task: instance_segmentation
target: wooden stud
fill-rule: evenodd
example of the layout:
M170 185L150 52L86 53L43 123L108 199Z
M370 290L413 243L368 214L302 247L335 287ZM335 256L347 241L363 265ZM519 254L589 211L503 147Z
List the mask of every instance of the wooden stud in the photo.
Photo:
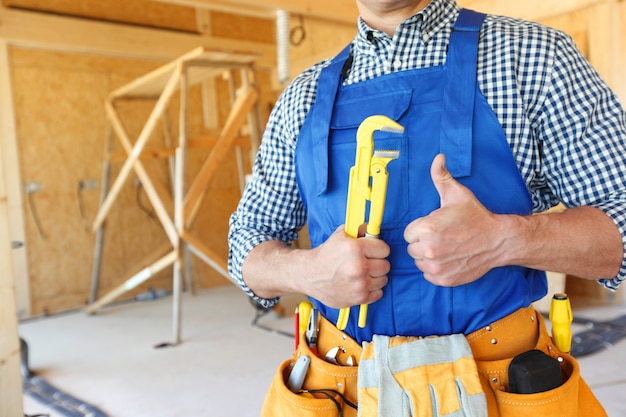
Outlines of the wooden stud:
M94 257L92 263L92 271L90 293L88 304L91 304L96 301L99 287L99 282L101 269L105 230L103 226L96 231L96 238L94 248ZM113 129L111 121L107 121L104 150L105 157L103 165L101 180L101 186L100 205L106 198L110 182L111 170L111 158L110 156L113 139Z
M174 155L175 151L174 141L173 140L171 131L172 127L170 122L169 109L164 112L162 119L163 125L163 136L164 144L166 149L163 152L162 157L168 157L168 164L170 180L172 190L171 191L173 196L174 190L174 181L175 159ZM157 153L153 151L154 157L160 157ZM146 152L142 152L142 156L145 155ZM126 156L127 154L123 155Z
M9 237L9 215L8 198L5 177L5 162L6 158L2 144L0 144L0 234L3 238L0 241L0 275L0 416L23 416L22 399L22 380L20 372L20 342L18 334L16 307L16 296L12 260L12 246ZM6 57L6 43L0 51Z
M22 197L22 191L17 142L17 136L11 79L11 70L9 60L9 46L4 40L0 39L0 146L2 150L3 158L2 162L4 171L9 223L9 232L4 235L6 239L21 246L11 251L13 274L15 285L17 309L19 316L30 316L31 310L29 276L27 255L25 245L26 236Z

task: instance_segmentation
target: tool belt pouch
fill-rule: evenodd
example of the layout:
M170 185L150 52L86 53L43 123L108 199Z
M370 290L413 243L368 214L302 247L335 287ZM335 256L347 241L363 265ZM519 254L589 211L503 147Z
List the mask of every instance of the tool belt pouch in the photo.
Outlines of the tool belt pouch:
M477 365L480 373L490 376L492 400L490 405L495 405L497 409L490 408L489 416L512 417L538 417L549 416L570 417L589 415L599 416L604 414L579 414L579 401L584 401L587 394L592 395L587 386L587 393L581 384L580 370L576 361L569 355L561 354L562 361L561 366L562 377L564 381L559 387L546 391L527 394L509 392L499 382L506 382L504 372L511 363L511 359L498 361L478 362ZM501 375L502 381L496 375Z
M341 366L330 363L313 353L302 336L296 351L290 359L283 362L279 367L273 379L265 399L261 413L262 417L305 417L309 416L322 417L334 417L339 416L356 417L358 366ZM356 342L337 328L323 317L320 317L319 326L318 350L321 356L337 345L341 348L339 360L344 361L352 355L358 362L362 349ZM291 370L298 358L303 355L308 355L311 360L302 388L297 394L288 389L287 383Z
M558 387L541 392L529 393L511 393L510 374L515 378L519 370L511 369L511 362L530 352L525 352L520 355L499 360L476 361L478 370L487 398L489 409L489 417L546 417L551 416L567 417L606 416L606 413L587 385L581 377L578 363L572 356L559 352L548 333L541 315L537 314L539 329L539 338L535 349L559 362L561 374L561 383ZM520 337L515 334L515 329L511 328L510 338ZM519 383L513 382L513 389L518 389ZM541 384L536 384L529 384L536 386ZM514 361L513 367L517 366Z

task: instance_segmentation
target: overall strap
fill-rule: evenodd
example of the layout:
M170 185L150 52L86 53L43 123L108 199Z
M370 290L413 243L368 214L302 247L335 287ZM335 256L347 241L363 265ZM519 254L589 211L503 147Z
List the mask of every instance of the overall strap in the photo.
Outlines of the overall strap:
M443 101L442 129L440 139L440 148L442 153L446 155L446 164L448 169L454 177L462 177L471 175L472 135L473 118L477 79L476 74L479 32L486 15L462 8L459 15L450 38L449 48L446 60L447 74L444 90Z
M321 195L326 191L328 183L328 165L329 147L328 137L330 130L330 125L335 101L339 86L343 79L344 65L351 63L350 46L348 44L332 61L329 65L321 71L318 83L314 112L311 122L311 128L313 143L313 153L312 157L315 165L319 171L319 175L317 176L316 195Z

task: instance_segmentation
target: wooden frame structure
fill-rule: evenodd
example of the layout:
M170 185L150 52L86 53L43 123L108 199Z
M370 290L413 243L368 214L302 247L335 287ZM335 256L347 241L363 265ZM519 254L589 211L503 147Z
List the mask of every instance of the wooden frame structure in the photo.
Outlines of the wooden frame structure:
M92 280L92 292L97 285L104 228L103 223L132 170L140 181L167 236L171 250L158 249L152 256L153 262L102 297L87 306L86 311L92 313L150 278L158 272L173 264L174 318L174 343L180 343L180 308L183 260L187 249L193 253L223 276L229 279L226 262L189 232L207 192L207 187L229 151L235 147L241 152L242 141L249 141L252 161L260 139L258 107L258 91L255 85L254 64L259 55L254 54L222 52L199 47L120 88L111 93L105 103L105 110L109 126L108 143L114 133L120 142L126 154L126 159L117 177L109 190L110 163L113 156L108 150L104 166L100 209L93 223L93 231L97 233ZM229 115L218 137L199 140L189 140L187 130L188 90L192 86L227 72L231 81L232 104ZM168 148L156 153L157 157L174 158L173 171L173 199L168 190L158 181L153 180L141 159L145 146L176 92L180 92L179 136L175 148ZM156 103L135 142L132 142L121 121L120 115L115 106L115 101L128 98L157 99ZM194 180L186 187L187 152L194 147L208 147L212 148ZM239 88L235 87L235 72L239 72ZM241 162L238 173L242 179L245 174Z

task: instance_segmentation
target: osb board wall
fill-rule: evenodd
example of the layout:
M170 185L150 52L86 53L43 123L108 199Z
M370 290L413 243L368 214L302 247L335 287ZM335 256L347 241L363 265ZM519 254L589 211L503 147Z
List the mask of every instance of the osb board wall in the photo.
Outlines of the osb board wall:
M115 58L10 48L10 57L22 183L40 184L42 190L24 195L26 238L33 316L84 306L89 294L95 238L89 229L98 209L104 152L105 130L104 99L109 92L157 67L160 63ZM132 174L106 220L99 294L105 293L145 266L142 261L167 240L161 226L137 202L137 182ZM227 253L226 240L229 214L235 209L240 193L235 161L233 152L210 186L208 197L205 201L194 225L194 234L220 255L225 257ZM120 103L122 118L131 138L135 139L155 102ZM189 136L218 133L204 129L200 107L200 88L193 88L190 93ZM225 279L195 258L193 267L196 285L207 286L225 283ZM171 267L167 269L125 296L131 296L150 287L171 289ZM262 121L266 120L268 108L276 97L263 86L269 85L269 73L259 73ZM167 183L169 176L165 161L145 161L150 170ZM190 155L188 177L192 177L209 151L192 151ZM217 87L217 102L228 103L228 90L226 81L218 79L215 83ZM174 139L178 132L178 105L174 104L170 111L171 131ZM78 190L79 181L96 180L98 188ZM162 147L163 137L160 133L150 139L149 147ZM116 178L123 163L121 159L112 164L111 179ZM229 106L219 106L219 121L224 122ZM144 206L151 207L146 196L140 188L139 195ZM121 151L121 147L114 138L114 151ZM36 215L42 228L37 228Z
M355 38L356 30L356 21L352 24L344 24L311 18L302 18L298 16L290 16L291 41L293 41L290 47L289 53L290 57L290 74L292 77L297 75L311 65L324 59L333 57Z

